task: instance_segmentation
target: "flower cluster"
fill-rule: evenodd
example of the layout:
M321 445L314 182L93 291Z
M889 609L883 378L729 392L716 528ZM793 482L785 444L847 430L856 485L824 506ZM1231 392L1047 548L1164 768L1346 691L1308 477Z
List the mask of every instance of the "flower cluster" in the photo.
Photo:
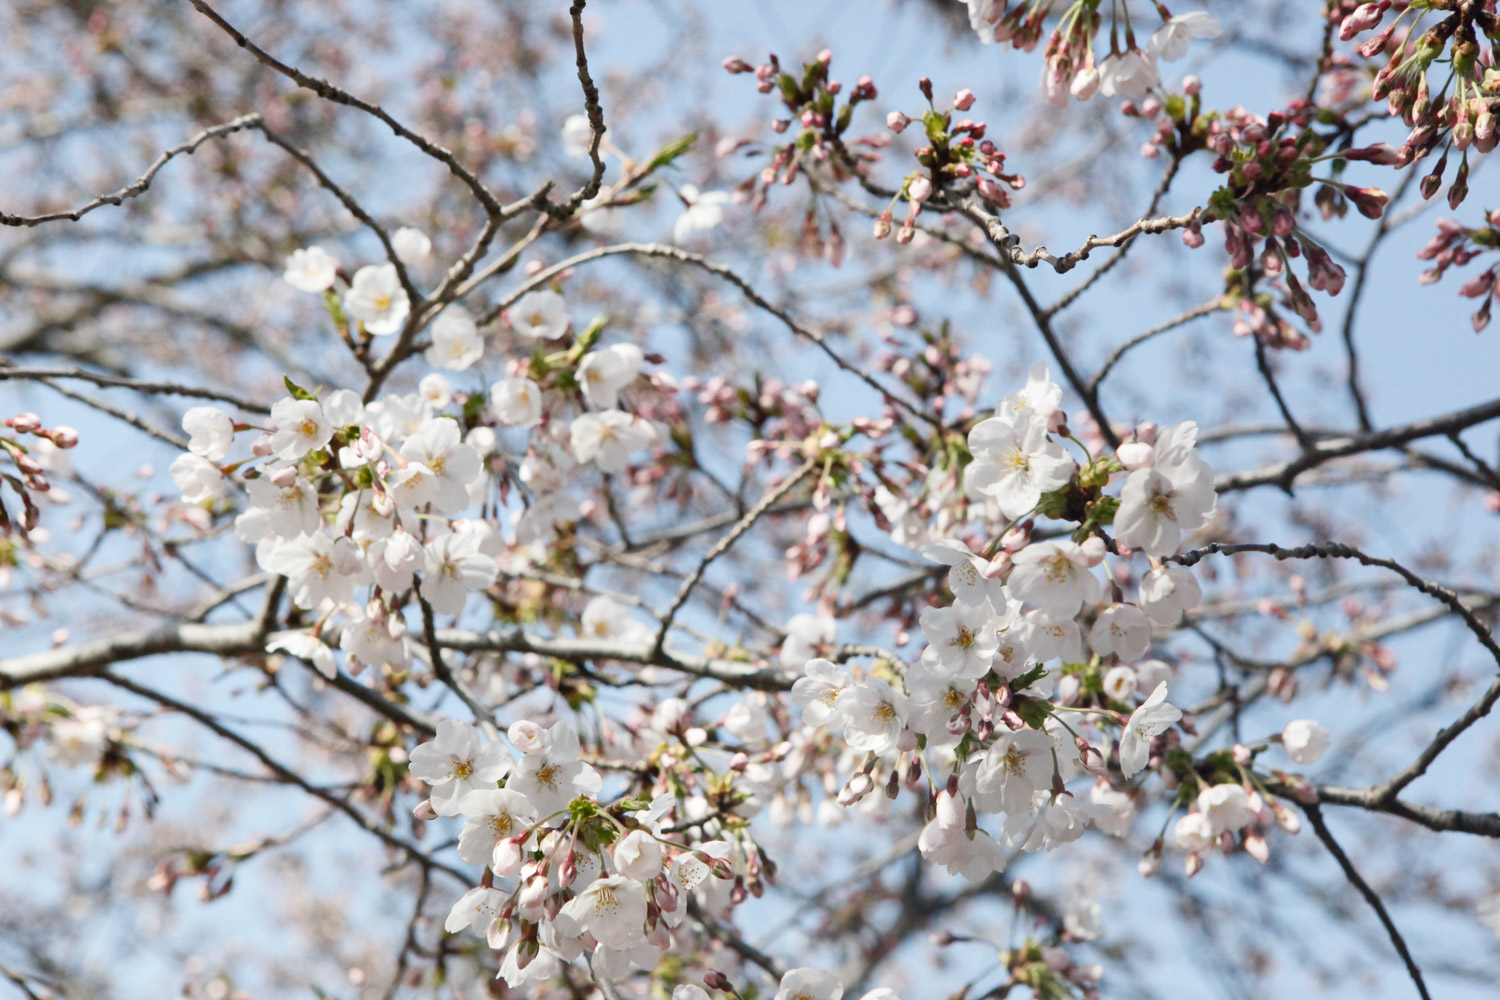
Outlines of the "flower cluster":
M468 929L505 954L498 973L511 987L556 976L561 964L588 955L593 973L613 979L635 968L650 970L690 927L684 925L690 904L715 915L746 899L745 880L757 884L770 865L747 835L688 841L689 831L706 829L714 823L702 799L692 800L664 784L652 798L602 800L603 777L583 756L578 736L566 721L546 727L524 720L511 725L506 736L518 759L500 741L487 741L473 726L450 720L440 723L434 739L411 750L410 773L431 786L431 796L417 808L418 817L461 816L464 822L456 845L462 860L484 868L480 883L455 902L444 925L450 934ZM803 967L785 974L778 997L840 1000L843 986L829 973ZM684 983L673 996L705 999L703 988ZM717 990L722 973L710 973L705 980ZM885 990L877 1000L896 1000Z
M1074 459L1063 445L1076 444L1060 406L1062 393L1039 364L1025 385L970 431L963 489L990 502L1004 525L981 553L956 537L928 540L923 555L947 567L953 604L925 608L919 619L925 647L910 666L882 661L860 676L820 654L808 660L791 693L809 725L839 728L848 747L866 757L839 800L852 804L888 778L889 795L932 775L932 812L919 844L926 857L974 880L1004 866L1004 849L1047 850L1077 838L1091 821L1118 832L1133 810L1129 795L1110 782L1108 727L1119 725L1118 776L1128 780L1160 758L1167 732L1182 714L1166 701L1170 668L1147 657L1154 628L1169 628L1200 601L1201 592L1192 571L1166 561L1191 534L1206 526L1216 509L1211 470L1195 452L1196 426L1141 426L1113 457ZM1126 577L1130 552L1144 553L1152 563L1129 602L1115 583L1106 599L1094 570L1110 556L1104 528L1115 527L1116 581ZM1039 537L1033 525L1037 516L1077 522L1073 537ZM1096 785L1085 800L1067 787L1088 772ZM1004 815L998 836L980 827L979 815ZM1104 487L1123 472L1119 497L1105 496Z
M1380 145L1356 149L1330 149L1334 136L1317 132L1313 105L1299 99L1286 109L1261 117L1238 108L1200 123L1199 140L1217 155L1213 169L1225 176L1225 184L1212 194L1207 205L1224 226L1225 246L1238 277L1247 281L1255 272L1284 283L1286 304L1316 332L1321 328L1316 304L1293 270L1292 260L1305 259L1308 287L1336 296L1343 288L1346 273L1298 222L1302 190L1316 184L1315 204L1324 218L1344 214L1351 203L1367 218L1380 219L1389 198L1381 189L1347 184L1335 176L1318 178L1313 172L1317 164L1329 161L1336 176L1349 161L1387 162L1392 151ZM1238 335L1254 334L1270 346L1304 348L1307 340L1274 314L1267 301L1258 301L1232 285L1230 293L1237 296L1242 315L1235 328ZM1200 228L1196 223L1185 230L1184 241L1191 246L1203 245Z
M1205 12L1195 11L1173 16L1160 1L1152 4L1162 23L1143 47L1138 44L1127 5L1119 5L1125 15L1123 23L1112 20L1109 54L1099 57L1093 42L1102 25L1099 0L1072 0L1060 14L1047 42L1041 87L1048 102L1061 108L1070 97L1085 102L1097 94L1107 97L1138 98L1161 85L1158 63L1179 60L1186 55L1193 39L1213 39L1221 33L1221 25ZM959 0L968 6L970 25L984 44L1009 42L1016 50L1029 51L1036 47L1056 0L1024 0L1011 8L1007 0Z
M486 395L454 392L443 373L469 371L484 357L485 339L464 307L450 304L432 319L425 359L439 371L424 377L416 394L388 394L365 404L353 391L312 392L286 379L289 395L273 405L264 425L246 423L213 406L193 407L182 417L189 450L173 462L170 471L184 502L218 509L231 491L242 490L249 504L234 522L239 538L254 545L260 568L286 577L292 601L318 617L312 631L279 633L269 647L304 658L330 677L336 670L334 653L321 637L335 612L343 614L338 647L349 655L351 673L371 664L400 667L411 660L404 608L421 603L424 613L459 615L470 593L494 584L507 543L537 550L560 525L578 520L582 509L564 485L589 464L606 473L618 472L659 437L657 425L622 407L626 392L640 379L647 356L633 343L599 344L602 324L575 334L561 294L545 287L524 293L511 304L504 316L517 344L534 346L530 359L513 362ZM361 268L346 289L341 307L374 335L395 332L408 308L391 264ZM511 474L499 435L514 427L530 441L513 475L526 489L528 502L515 512L515 535L503 540L490 522L461 516L486 502L495 473ZM290 256L284 278L300 290L328 295L341 279L332 258L315 246ZM406 264L419 264L431 244L416 230L403 229L394 240ZM657 379L639 408L671 416L671 383ZM239 434L252 434L247 457L231 460Z
M11 434L0 433L0 451L14 466L14 473L0 471L0 539L19 529L24 534L36 528L40 512L31 493L46 494L53 488L47 473L48 457L50 453L75 447L79 441L77 431L67 426L46 428L37 414L26 412L5 419L0 426L10 430ZM9 486L21 501L22 509L19 523L13 519L4 502L4 486ZM39 459L36 451L44 452Z
M1500 249L1500 209L1486 215L1485 225L1469 228L1454 220L1439 220L1436 233L1418 254L1419 259L1432 261L1434 266L1421 274L1420 283L1429 284L1440 281L1449 267L1466 265L1480 255ZM1500 296L1500 261L1473 276L1460 287L1459 294L1468 298L1482 300L1479 309L1470 317L1475 333L1482 331L1490 321L1493 301Z
M1500 141L1496 118L1500 102L1494 95L1500 72L1495 69L1493 41L1500 36L1500 21L1491 5L1444 1L1398 5L1397 15L1378 33L1363 41L1356 50L1365 59L1388 57L1373 79L1372 98L1386 101L1391 115L1400 117L1412 130L1399 148L1400 164L1406 165L1442 147L1443 156L1422 182L1423 197L1432 198L1442 185L1451 148L1460 151L1460 161L1448 193L1449 207L1456 208L1468 194L1469 150L1488 154ZM1347 42L1381 26L1393 0L1359 4L1339 21L1339 37ZM1434 63L1446 64L1441 73L1446 79L1435 98L1431 92L1427 76ZM1447 12L1423 33L1417 31L1427 12ZM1338 5L1330 5L1330 17L1339 17ZM1491 44L1482 46L1481 37Z
M1009 190L1020 190L1026 185L1022 175L1005 172L1005 156L991 140L985 138L986 124L969 118L954 121L952 111L938 111L933 103L933 89L930 80L924 77L919 82L919 89L928 103L928 109L919 118L927 142L916 149L913 155L922 169L907 177L892 204L875 223L875 237L882 238L889 234L894 204L903 196L909 205L907 220L897 234L897 241L904 244L913 239L915 218L929 199L938 191L969 183L986 202L998 208L1010 207ZM953 111L968 111L977 100L971 90L957 92L953 100ZM891 112L887 118L887 128L899 134L908 127L912 119L900 112Z

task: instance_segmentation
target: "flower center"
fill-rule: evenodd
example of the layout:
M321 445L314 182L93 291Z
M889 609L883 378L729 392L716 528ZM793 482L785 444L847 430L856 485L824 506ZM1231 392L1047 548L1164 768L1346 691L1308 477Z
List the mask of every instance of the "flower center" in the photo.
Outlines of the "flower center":
M1045 575L1048 581L1054 584L1061 584L1065 582L1069 574L1071 563L1066 555L1060 552L1043 561Z
M384 311L389 308L392 300L390 295L379 295L374 300L374 305L378 311Z
M549 788L555 789L558 785L559 768L555 764L547 763L537 770L536 778L539 783Z
M455 758L452 762L449 778L460 779L467 779L473 774L473 765L471 760L460 760Z
M612 887L602 886L595 892L595 904L594 911L596 916L603 916L612 915L618 908L618 902Z
M1013 474L1026 471L1029 466L1029 458L1019 447L1013 447L1004 454L999 463L1002 469Z
M878 722L882 724L889 724L896 718L897 714L895 708L890 702L882 701L874 708L871 717L872 721Z
M966 650L971 648L974 645L976 637L974 631L966 626L961 626L956 634L950 641L950 645L959 647Z

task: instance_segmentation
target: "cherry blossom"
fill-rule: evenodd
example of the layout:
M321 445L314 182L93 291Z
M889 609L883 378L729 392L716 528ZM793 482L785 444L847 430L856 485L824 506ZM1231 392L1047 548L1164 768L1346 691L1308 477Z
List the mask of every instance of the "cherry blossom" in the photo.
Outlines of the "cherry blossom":
M1157 686L1152 693L1130 716L1120 738L1119 760L1122 772L1126 778L1132 777L1146 766L1152 741L1182 717L1181 710L1166 702L1168 691L1166 683Z
M792 701L802 710L804 723L814 726L832 725L840 716L836 706L839 693L852 684L852 678L848 670L822 657L807 659L803 668L805 675L794 681L791 690Z
M432 809L440 816L459 815L461 801L466 794L483 789L491 789L511 771L512 760L503 745L483 740L476 728L456 720L444 720L438 723L435 739L414 747L410 754L410 772L430 785Z
M432 241L424 232L412 227L400 227L391 236L391 246L397 258L408 267L413 267L422 263L430 256L432 249Z
M562 295L554 291L544 289L526 293L507 310L506 317L512 329L521 336L529 339L554 340L561 338L566 332L570 322Z
M1072 478L1076 465L1060 446L1051 441L1041 420L1023 410L1019 415L996 416L981 422L968 435L968 445L974 457L965 479L969 488L996 499L1004 517L1013 519L1026 515L1036 507L1043 493L1059 489Z
M395 266L391 264L362 266L355 274L343 302L344 308L349 314L362 322L364 329L374 336L385 336L397 333L404 323L410 310L409 298L399 279Z
M1223 32L1220 23L1206 12L1194 11L1170 17L1153 35L1148 43L1147 50L1153 58L1162 61L1177 61L1186 55L1192 39L1214 39Z
M843 993L843 984L831 973L813 968L804 967L789 970L781 978L778 990L772 1000L841 1000Z
M620 472L626 467L630 455L648 446L653 438L650 431L631 414L612 409L596 413L586 413L574 418L571 427L570 441L574 456L580 464L592 462L605 472Z
M496 419L505 425L526 428L535 427L541 420L543 412L543 395L536 383L529 379L517 377L503 380L492 385L490 389L490 408Z
M320 246L311 246L293 252L286 260L283 277L286 282L299 291L320 294L332 288L337 276L338 263Z
M323 448L331 438L333 427L317 400L282 399L272 407L271 418L274 429L270 444L272 454L288 462L296 462L311 451Z
M1330 745L1331 739L1329 732L1314 720L1294 720L1286 726L1281 735L1281 742L1289 757L1296 763L1305 765L1315 763L1322 757Z
M191 436L187 450L212 462L223 461L228 455L234 440L234 421L229 415L214 407L201 406L188 409L182 419L182 428Z

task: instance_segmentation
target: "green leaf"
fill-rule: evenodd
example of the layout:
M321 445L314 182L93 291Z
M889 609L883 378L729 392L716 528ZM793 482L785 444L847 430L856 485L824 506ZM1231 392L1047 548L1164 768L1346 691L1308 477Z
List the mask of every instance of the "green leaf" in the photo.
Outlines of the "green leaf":
M283 380L285 386L292 398L299 400L308 400L315 401L316 397L314 394L292 382L289 376L284 376Z
M651 173L661 168L669 165L692 149L699 138L699 133L693 132L688 135L669 142L656 152L645 167L645 173Z
M1049 703L1045 699L1030 698L1017 698L1011 706L1018 716L1030 727L1036 729L1042 730L1050 713Z

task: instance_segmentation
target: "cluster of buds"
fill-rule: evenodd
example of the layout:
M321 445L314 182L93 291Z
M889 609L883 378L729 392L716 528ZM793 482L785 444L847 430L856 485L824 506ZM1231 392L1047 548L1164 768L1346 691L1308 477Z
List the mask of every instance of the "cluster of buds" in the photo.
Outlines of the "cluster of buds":
M1099 89L1099 76L1092 47L1092 40L1099 28L1101 21L1097 9L1090 11L1070 11L1050 35L1045 50L1045 63L1043 75L1043 90L1054 106L1064 105L1069 94L1079 100L1089 100Z
M1418 254L1419 259L1433 261L1433 267L1423 273L1420 280L1424 284L1431 284L1440 280L1450 266L1463 266L1484 252L1500 250L1500 209L1487 214L1485 225L1473 228L1464 227L1455 220L1439 220L1437 232ZM1470 318L1476 334L1489 324L1493 301L1500 293L1500 260L1469 280L1458 291L1464 297L1483 300L1481 306Z
M1287 109L1261 118L1238 108L1201 126L1204 144L1219 155L1213 166L1228 182L1209 198L1209 208L1225 227L1225 244L1235 270L1246 273L1257 259L1260 272L1271 278L1284 278L1287 305L1316 332L1320 327L1314 300L1290 268L1292 259L1306 259L1308 286L1336 296L1345 282L1345 271L1296 223L1303 188L1319 186L1313 200L1324 218L1344 215L1351 204L1366 218L1379 219L1389 199L1383 190L1344 183L1338 177L1348 160L1386 162L1395 154L1387 147L1379 145L1356 149L1329 150L1331 139L1312 128L1314 108L1300 99ZM1313 177L1314 164L1332 161L1333 178ZM1202 245L1202 235L1197 226L1190 226L1183 237L1190 246Z
M877 90L869 76L860 76L842 104L838 101L845 89L841 82L830 77L832 51L824 48L814 60L803 64L800 76L783 70L775 53L757 67L735 57L726 58L722 67L731 74L753 73L760 93L778 92L787 116L772 120L772 130L781 135L796 129L792 141L772 149L772 162L759 173L760 188L753 201L757 208L764 204L766 190L776 182L789 185L796 179L801 155L806 154L819 163L826 163L840 176L852 162L879 159L874 151L854 155L847 149L844 138L851 125L856 106L877 96ZM877 148L885 144L884 137L855 140L861 145Z
M0 472L0 488L7 483L21 499L24 513L18 527L25 534L36 527L40 512L31 496L32 491L43 494L51 490L51 485L43 465L32 455L21 439L30 437L41 439L60 449L71 449L78 443L77 431L67 426L45 428L37 414L25 412L6 419L2 425L15 435L0 434L0 452L9 457L16 472ZM16 527L0 496L0 536L9 535Z
M1007 43L1017 51L1031 52L1041 40L1045 24L1052 11L1054 0L1023 0L1014 7L1010 7L1008 0L979 0L968 4L971 25L984 43ZM1073 20L1080 10L1097 8L1099 0L1074 0L1063 17L1064 23Z
M1500 144L1496 115L1500 99L1493 96L1500 83L1500 71L1493 66L1493 48L1481 49L1480 36L1492 39L1500 32L1500 20L1489 5L1462 0L1430 0L1404 5L1389 25L1357 47L1360 55L1368 59L1388 55L1385 65L1375 74L1372 97L1386 100L1391 115L1400 117L1412 130L1400 148L1402 165L1424 157L1440 147L1445 149L1434 169L1421 182L1423 196L1430 199L1441 189L1451 147L1462 156L1447 198L1454 209L1468 194L1469 148L1485 154ZM1359 4L1340 21L1340 38L1346 41L1379 27L1393 0ZM1449 15L1419 35L1401 25L1408 12L1448 11ZM1447 53L1451 77L1436 97L1430 93L1427 71Z
M840 181L863 163L879 161L878 149L888 144L888 136L879 134L846 140L856 106L877 96L877 89L869 76L861 76L842 104L838 100L844 89L842 82L829 78L832 51L824 48L813 61L804 64L800 78L782 70L775 54L756 68L733 56L725 60L722 67L731 74L754 73L760 93L778 92L788 115L772 120L772 130L778 134L789 133L795 122L799 126L792 141L772 148L770 163L739 186L756 211L763 207L774 184L790 185L795 181L804 155L829 168ZM815 202L807 211L798 244L800 252L809 257L826 257L834 267L841 266L847 244L835 221L828 219L825 237ZM849 148L850 142L864 148L856 153Z
M954 120L954 112L966 112L976 103L972 90L963 89L954 96L951 110L937 112L930 78L919 79L919 88L929 107L919 118L928 142L913 152L921 168L906 177L890 206L876 221L873 233L878 240L889 236L896 203L904 198L908 205L907 218L897 234L897 241L904 244L914 237L916 216L936 194L972 185L979 196L995 208L1004 209L1011 205L1009 191L1023 189L1026 179L1019 174L1005 172L1005 156L992 141L985 138L986 124L969 118ZM894 111L887 116L887 128L898 134L904 132L914 120L902 112Z

